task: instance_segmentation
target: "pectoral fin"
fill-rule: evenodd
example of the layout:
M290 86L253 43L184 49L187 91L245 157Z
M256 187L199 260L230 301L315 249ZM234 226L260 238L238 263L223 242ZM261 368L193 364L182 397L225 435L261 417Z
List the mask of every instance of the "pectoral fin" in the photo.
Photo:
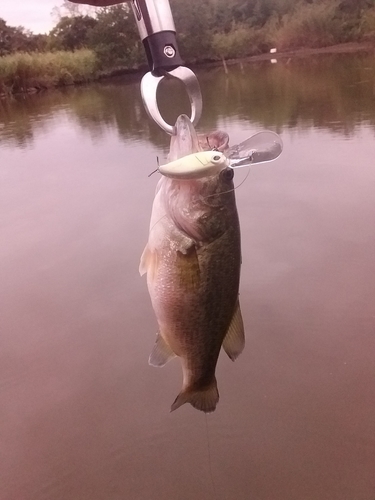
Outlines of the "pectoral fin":
M168 361L176 356L175 354L160 334L158 332L154 346L149 358L149 365L157 367L163 367Z
M200 284L201 280L201 275L197 253L195 246L192 246L187 254L182 254L181 252L177 252L176 257L176 276L180 285L183 286L186 291L192 291L198 288Z
M139 270L141 277L146 273L150 273L151 276L155 276L158 266L158 256L156 251L151 251L148 244L147 244L143 252L140 261Z
M244 329L242 317L240 307L238 299L235 310L235 311L230 325L222 345L229 358L233 361L240 355L244 348L245 344Z
M145 273L147 273L149 263L150 253L148 246L148 243L145 247L143 252L141 256L139 268L139 272L142 277Z

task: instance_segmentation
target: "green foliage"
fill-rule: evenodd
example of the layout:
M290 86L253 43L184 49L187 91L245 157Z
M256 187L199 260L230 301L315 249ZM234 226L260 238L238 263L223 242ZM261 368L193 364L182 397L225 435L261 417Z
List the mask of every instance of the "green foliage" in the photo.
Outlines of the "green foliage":
M279 27L275 36L275 42L280 50L293 48L306 47L319 47L331 45L345 41L346 35L342 20L338 14L339 0L320 0L309 3L304 3L300 2L296 7L294 11L283 16L280 22Z
M217 33L213 35L212 45L213 53L218 55L222 59L227 59L258 54L269 48L269 44L266 39L264 30L242 26L235 26L227 33Z
M7 25L6 21L0 18L0 56L7 55L19 51L25 51L44 50L47 43L47 37L44 35L35 35L21 27L12 27Z
M126 67L130 68L140 64L143 60L143 49L130 7L125 4L120 4L112 7L100 9L97 15L95 27L91 30L88 41L88 46L94 50L98 57L102 68Z
M75 52L62 51L51 53L36 53L32 54L20 52L0 58L0 93L8 93L26 91L32 89L39 89L62 85L66 85L88 81L96 76L97 70L97 59L94 53L87 49L82 49Z
M97 23L97 20L87 15L85 16L78 16L70 17L66 16L62 17L50 33L50 48L61 50L69 50L71 51L82 48L87 46L88 38L90 33Z
M363 16L361 20L361 33L364 39L375 41L375 6L374 8L367 10Z
M212 58L211 48L212 30L208 29L211 17L210 7L210 3L201 3L198 9L195 2L186 2L186 0L172 0L171 4L174 14L174 18L178 35L179 48L181 54L184 59L193 62L200 60L206 60Z
M359 18L364 11L370 8L375 6L375 0L340 0L339 5L341 11L350 14L348 15L353 15Z

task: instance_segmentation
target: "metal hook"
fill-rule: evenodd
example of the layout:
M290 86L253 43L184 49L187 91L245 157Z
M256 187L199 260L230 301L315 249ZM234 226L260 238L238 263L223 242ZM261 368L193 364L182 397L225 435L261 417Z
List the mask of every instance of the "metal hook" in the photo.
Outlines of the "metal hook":
M202 96L198 80L193 71L183 66L179 66L176 68L166 72L161 76L156 76L150 72L144 75L141 82L141 93L144 105L150 117L166 132L173 136L175 132L175 127L167 123L162 117L157 104L157 90L159 85L164 78L172 77L178 79L185 85L191 105L191 115L190 120L195 126L201 117L202 109Z

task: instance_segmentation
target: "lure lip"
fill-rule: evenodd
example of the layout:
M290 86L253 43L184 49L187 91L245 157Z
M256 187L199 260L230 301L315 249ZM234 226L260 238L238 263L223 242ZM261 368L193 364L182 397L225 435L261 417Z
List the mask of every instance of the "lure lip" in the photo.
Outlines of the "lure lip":
M160 165L158 171L165 176L174 179L185 180L198 179L215 175L225 168L230 166L228 159L223 153L216 151L204 151L202 152L194 153L163 165Z
M267 163L275 160L279 157L283 150L283 142L281 138L277 133L268 130L264 130L253 135L241 143L231 147L226 152L231 168L236 169L238 168L249 167L253 165Z

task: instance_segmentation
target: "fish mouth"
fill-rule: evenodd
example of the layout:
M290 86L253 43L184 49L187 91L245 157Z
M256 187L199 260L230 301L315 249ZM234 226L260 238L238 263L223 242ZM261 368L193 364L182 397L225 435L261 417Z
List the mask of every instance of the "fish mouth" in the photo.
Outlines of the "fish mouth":
M193 125L187 115L183 114L177 118L174 129L175 133L171 136L170 151L168 157L168 161L171 162L188 155L201 151L197 134Z

